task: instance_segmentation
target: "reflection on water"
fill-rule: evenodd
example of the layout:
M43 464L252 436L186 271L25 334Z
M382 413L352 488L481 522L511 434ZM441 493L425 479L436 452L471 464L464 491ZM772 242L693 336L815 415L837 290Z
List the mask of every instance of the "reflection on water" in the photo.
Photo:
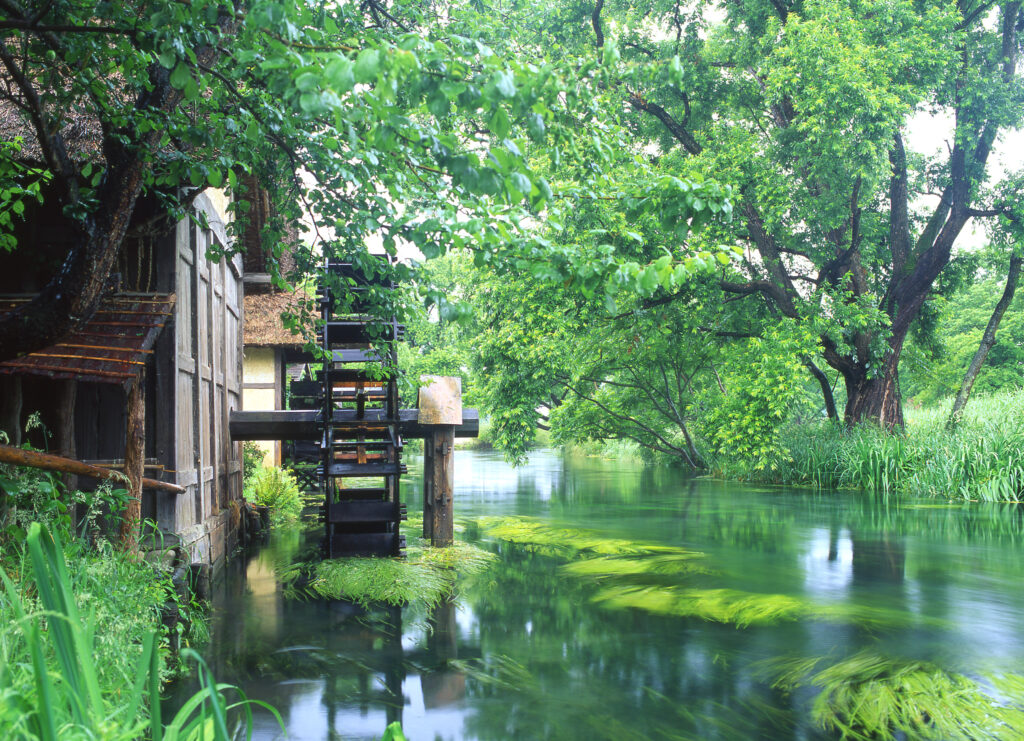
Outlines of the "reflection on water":
M374 739L392 720L401 720L410 739L828 738L808 720L813 692L775 690L763 667L780 658L825 658L833 663L868 654L928 661L969 676L1018 668L1024 656L1020 625L1024 612L1021 512L1011 506L890 507L848 492L821 494L688 478L679 472L590 459L566 460L548 451L535 452L528 466L513 470L496 454L460 451L456 455L456 515L468 524L463 536L495 551L500 558L493 568L463 584L458 599L427 612L419 608L362 610L349 604L285 600L272 568L300 549L297 534L283 534L248 561L237 559L217 595L209 658L219 680L240 684L249 696L268 701L281 711L291 739ZM643 542L672 548L660 555L611 556L566 568L566 559L548 549L491 538L476 517L525 516L552 528L583 530L595 537ZM790 613L743 627L709 618L697 600L740 600L798 606ZM281 736L271 717L260 715L257 739ZM411 509L419 507L419 480L411 474L404 490ZM613 610L628 595L642 594L661 605L636 600ZM692 601L674 609L665 609L665 595ZM700 569L686 565L692 552L700 553Z

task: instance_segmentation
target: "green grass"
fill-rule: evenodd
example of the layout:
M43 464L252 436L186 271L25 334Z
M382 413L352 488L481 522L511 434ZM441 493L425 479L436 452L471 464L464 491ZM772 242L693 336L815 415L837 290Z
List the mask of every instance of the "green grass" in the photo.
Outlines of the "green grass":
M908 408L905 432L890 434L868 424L849 430L825 421L790 425L781 432L778 462L768 477L740 460L716 461L715 471L728 478L769 480L776 483L809 485L821 488L855 488L883 495L965 501L1012 502L1024 501L1024 392L1012 391L972 399L961 423L955 430L946 430L949 402L924 409Z
M241 713L241 724L251 728L250 701L232 687L216 684L202 659L189 649L184 653L197 661L201 688L166 725L160 715L160 696L162 656L157 628L119 633L93 605L108 599L102 592L90 596L74 589L82 583L72 575L82 570L69 570L60 540L36 522L28 529L25 553L15 578L0 569L3 591L0 595L0 728L5 728L4 738L49 741L72 739L101 739L115 741L147 737L156 741L203 738L225 741L234 737L233 713ZM136 605L124 615L117 609L116 616L129 621L141 606ZM241 699L229 704L225 693L235 690ZM103 644L108 632L118 640L117 646Z

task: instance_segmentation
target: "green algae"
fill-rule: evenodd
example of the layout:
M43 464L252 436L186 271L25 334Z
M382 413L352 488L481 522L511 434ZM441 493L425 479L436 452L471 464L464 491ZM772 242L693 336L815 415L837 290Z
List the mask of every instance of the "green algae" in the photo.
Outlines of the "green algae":
M770 660L757 670L769 679L775 689L788 693L808 687L819 690L811 709L811 719L822 730L838 734L842 739L894 741L899 738L961 740L989 738L1024 739L1024 677L1013 675L991 678L990 683L1007 698L998 703L981 682L924 661L888 657L873 651L863 651L822 668L828 657Z
M591 577L600 580L650 576L655 577L691 574L714 574L713 570L703 564L704 553L696 552L677 553L656 555L641 558L633 557L596 557L579 560L562 566L562 572L576 576Z
M734 625L738 628L804 620L817 620L855 623L867 628L921 623L940 624L940 621L928 620L900 611L854 605L821 603L791 595L758 593L724 588L688 588L670 585L626 585L610 586L599 590L591 600L611 609L638 609L657 614L697 618L708 621Z
M477 520L479 527L485 535L495 539L523 546L530 550L556 556L571 557L579 555L635 555L665 553L686 554L691 552L684 549L652 543L616 538L605 537L591 531L581 529L550 526L538 520L524 517L482 517Z

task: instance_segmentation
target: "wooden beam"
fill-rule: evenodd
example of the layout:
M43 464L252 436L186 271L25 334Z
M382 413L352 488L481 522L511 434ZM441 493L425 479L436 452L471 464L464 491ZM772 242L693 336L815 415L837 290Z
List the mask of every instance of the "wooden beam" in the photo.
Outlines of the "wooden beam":
M232 440L319 440L322 433L318 410L262 410L258 411L231 411L229 427ZM367 410L365 418L359 421L354 410L336 410L333 419L334 427L349 427L372 426L376 423L384 427L386 418L381 410ZM426 438L430 433L428 426L419 423L419 412L415 409L402 409L400 413L400 433L405 439ZM478 437L479 431L479 415L476 409L463 409L462 423L454 428L455 437L462 438Z
M6 445L0 445L0 463L36 468L91 477L102 480L114 480L123 482L123 476L121 472L87 464L80 461ZM156 489L178 494L186 492L186 488L172 483L142 478L142 488Z

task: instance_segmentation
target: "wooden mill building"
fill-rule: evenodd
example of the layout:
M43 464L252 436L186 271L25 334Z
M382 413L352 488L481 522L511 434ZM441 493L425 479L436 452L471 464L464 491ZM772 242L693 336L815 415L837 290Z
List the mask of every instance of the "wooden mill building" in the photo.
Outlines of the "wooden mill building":
M210 260L208 249L229 247L225 196L217 190L198 195L193 204L205 226L188 219L159 234L138 233L126 241L104 304L84 329L39 352L0 364L0 426L17 445L31 413L37 412L49 435L38 429L28 433L32 445L71 458L117 469L125 462L128 389L141 378L145 420L145 477L182 486L181 493L144 488L140 513L188 551L192 561L217 565L233 548L241 519L242 471L240 444L232 442L227 428L230 411L241 408L244 274L241 256ZM46 203L24 221L18 242L27 247L0 254L0 313L30 298L47 282L67 250L66 237L50 226L62 220L46 217ZM67 482L84 490L96 485L95 480L84 478ZM152 217L156 206L137 208L139 222Z

